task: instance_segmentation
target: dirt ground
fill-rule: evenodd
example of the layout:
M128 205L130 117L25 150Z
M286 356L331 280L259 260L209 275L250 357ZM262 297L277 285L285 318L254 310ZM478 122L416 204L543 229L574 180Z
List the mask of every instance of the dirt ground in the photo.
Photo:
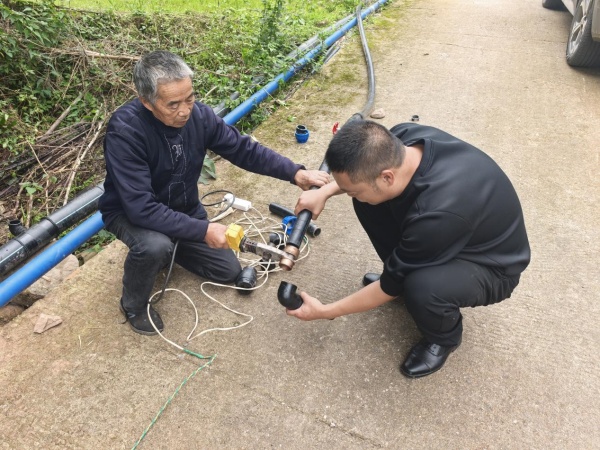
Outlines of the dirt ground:
M310 240L311 253L290 272L274 274L262 288L247 297L214 286L206 289L219 301L254 318L247 326L230 332L209 333L190 342L187 348L216 359L180 387L203 363L156 338L138 336L123 325L117 307L126 248L116 242L85 265L60 288L0 330L0 414L0 448L131 448L151 424L139 448L352 449L388 448L399 449L600 449L600 378L596 356L600 353L600 281L597 268L600 232L596 222L599 215L600 70L572 70L563 60L570 14L543 9L539 0L493 0L461 2L449 0L395 1L367 27L377 77L377 106L387 113L380 122L389 127L419 114L421 123L436 126L478 146L494 158L511 178L523 204L533 259L511 299L489 307L463 310L465 330L462 344L439 373L415 381L402 377L397 367L420 336L401 301L392 302L369 312L327 321L304 323L287 317L275 298L279 281L286 280L328 303L358 290L363 273L382 267L351 211L349 197L333 198L320 218L321 236ZM366 73L357 36L352 36L329 65L306 84L254 134L259 140L312 169L320 165L335 121L344 122L365 103ZM270 201L293 207L299 191L291 185L244 172L219 161L219 179L207 189L228 188L267 215ZM224 310L205 296L199 279L177 267L170 285L185 292L198 305L201 329L239 324L247 319ZM169 338L183 344L193 324L193 313L186 301L174 293L158 304ZM60 315L62 325L36 336L31 328L40 313ZM292 130L300 122L312 131L307 144L295 144ZM158 419L156 415L179 388Z

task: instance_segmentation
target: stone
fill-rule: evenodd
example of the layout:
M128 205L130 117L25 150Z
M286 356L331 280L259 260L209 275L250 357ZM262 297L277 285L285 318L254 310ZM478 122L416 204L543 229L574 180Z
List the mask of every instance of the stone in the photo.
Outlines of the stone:
M371 118L377 119L381 119L385 117L386 116L385 112L383 108L377 108L379 109L375 109L370 115Z
M41 313L34 327L34 332L40 334L46 331L51 328L56 326L62 323L62 317L58 316L47 315L43 313Z

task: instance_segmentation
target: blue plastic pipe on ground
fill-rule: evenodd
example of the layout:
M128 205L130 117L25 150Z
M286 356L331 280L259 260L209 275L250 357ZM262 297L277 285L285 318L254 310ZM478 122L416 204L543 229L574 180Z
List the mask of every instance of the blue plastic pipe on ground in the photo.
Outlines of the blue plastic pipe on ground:
M35 282L39 278L58 264L65 258L85 242L92 236L102 229L104 225L101 217L101 213L97 212L56 242L42 252L6 279L0 285L0 307L5 305L15 296Z

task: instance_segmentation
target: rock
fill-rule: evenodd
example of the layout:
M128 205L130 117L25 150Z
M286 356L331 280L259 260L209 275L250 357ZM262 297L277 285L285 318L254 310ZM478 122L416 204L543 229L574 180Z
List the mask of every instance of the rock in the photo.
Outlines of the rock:
M98 251L97 251L93 249L88 249L83 251L78 255L78 259L81 266L86 263L98 254Z
M40 334L44 332L53 327L57 326L62 323L62 318L59 316L47 315L43 313L39 316L34 328L33 332Z
M386 116L385 112L383 108L377 108L379 109L375 109L370 115L371 118L377 119L381 119L385 117Z

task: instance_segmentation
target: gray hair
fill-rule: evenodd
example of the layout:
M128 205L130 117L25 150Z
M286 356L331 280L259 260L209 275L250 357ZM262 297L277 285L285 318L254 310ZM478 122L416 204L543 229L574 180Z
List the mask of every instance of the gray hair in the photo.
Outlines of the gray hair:
M192 78L193 72L187 64L178 56L172 53L165 51L155 51L142 56L140 60L135 64L133 74L133 80L139 97L153 104L157 98L158 85L169 82L182 80L188 77Z

